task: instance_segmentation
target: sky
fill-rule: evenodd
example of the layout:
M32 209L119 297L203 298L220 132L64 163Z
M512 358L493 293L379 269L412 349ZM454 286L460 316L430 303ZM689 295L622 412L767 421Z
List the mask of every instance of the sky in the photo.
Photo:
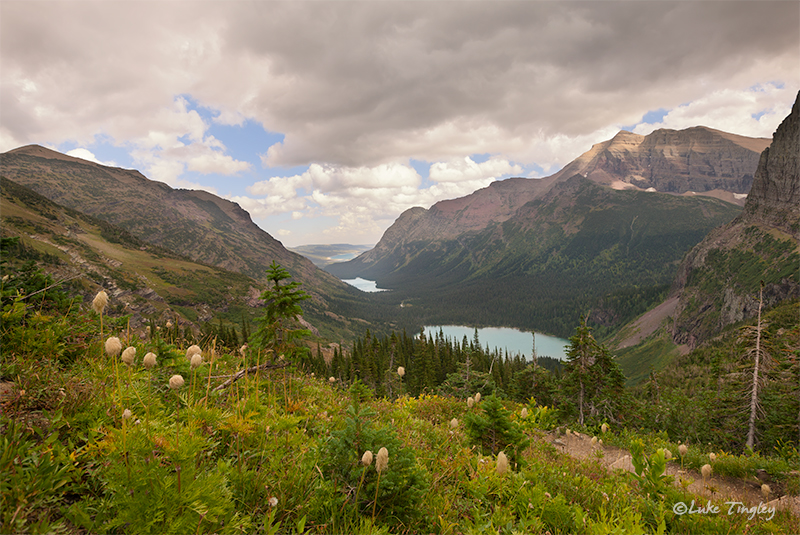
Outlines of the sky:
M203 189L240 204L260 227L287 245L342 243L373 244L404 210L466 195L504 177L545 177L622 129L647 134L658 128L679 129L702 125L745 136L769 137L788 113L800 87L800 2L717 0L645 1L425 1L103 0L1 0L0 5L0 153L31 143L109 165L134 169L175 188Z

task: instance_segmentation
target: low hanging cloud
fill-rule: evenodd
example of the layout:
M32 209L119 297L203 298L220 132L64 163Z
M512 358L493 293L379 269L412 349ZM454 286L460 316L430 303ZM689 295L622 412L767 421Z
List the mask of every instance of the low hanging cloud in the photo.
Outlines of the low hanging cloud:
M274 177L254 184L247 189L251 196L234 196L228 197L252 213L256 219L291 212L291 219L329 217L339 222L324 233L328 237L346 241L355 238L374 242L386 226L405 210L414 206L428 207L441 200L462 196L484 187L500 177L521 172L521 167L504 160L490 159L478 164L469 158L447 162L439 162L431 165L428 186L422 186L422 178L412 166L400 164L382 164L371 168L365 167L354 168L313 164L303 174L284 177Z
M55 147L65 142L92 151L97 138L126 150L144 174L177 187L200 187L204 175L248 176L253 185L240 204L255 213L336 217L338 234L384 225L409 205L427 206L443 198L467 194L495 179L532 168L553 172L625 125L642 134L656 128L683 128L699 124L746 136L770 136L793 102L800 83L800 28L796 2L774 1L702 2L561 1L557 2L305 2L276 0L268 2L82 2L77 0L30 2L0 1L0 152L33 142ZM209 132L213 125L244 125L246 121L283 136L280 143L256 148L248 162ZM296 176L263 180L259 166L309 168ZM658 124L644 124L643 115L660 108L668 112ZM419 177L408 161L430 162L430 177ZM493 154L485 163L470 159L474 154ZM212 110L215 119L204 119L196 109Z

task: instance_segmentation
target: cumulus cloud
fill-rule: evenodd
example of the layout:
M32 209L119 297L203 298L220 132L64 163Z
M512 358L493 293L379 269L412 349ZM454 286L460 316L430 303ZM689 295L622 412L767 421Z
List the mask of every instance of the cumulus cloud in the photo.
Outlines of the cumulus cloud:
M429 175L430 179L439 182L462 182L466 180L477 180L511 174L521 174L522 168L518 165L513 165L505 160L496 160L492 159L481 163L476 163L468 156L461 159L454 159L447 162L438 162L431 165Z
M768 83L752 88L739 90L727 89L712 92L696 100L672 109L658 123L637 125L635 133L648 134L658 128L682 129L700 125L713 125L714 128L728 132L747 135L751 137L771 137L777 124L791 112L791 105L798 88L779 87L775 84Z
M105 162L101 161L90 151L84 148L77 148L66 152L67 155L96 163L101 165L114 167L117 165L113 162Z
M800 82L800 33L796 2L772 1L711 2L664 1L658 2L302 2L277 0L269 2L91 2L42 0L0 2L0 111L0 151L31 143L56 145L67 142L91 149L98 136L130 151L136 165L149 176L183 188L187 174L248 175L255 181L241 205L260 214L302 212L307 217L320 217L329 209L343 229L380 224L410 203L429 205L447 195L457 196L534 165L551 173L626 124L643 133L652 127L682 128L699 124L748 136L769 136L788 111ZM262 166L309 167L298 175L258 181L258 156L245 160L208 131L215 125L243 125L248 122L284 136L281 143L255 148ZM426 182L407 164L411 159L431 163L431 182ZM647 111L669 110L659 125L639 124ZM488 163L468 159L473 154L494 154ZM196 107L214 111L214 119L203 119Z

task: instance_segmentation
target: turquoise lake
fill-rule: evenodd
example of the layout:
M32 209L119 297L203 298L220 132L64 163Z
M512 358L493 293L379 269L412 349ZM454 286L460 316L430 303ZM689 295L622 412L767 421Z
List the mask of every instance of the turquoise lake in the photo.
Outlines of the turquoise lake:
M520 353L530 361L533 343L533 337L531 332L524 332L512 328L498 327L477 328L480 343L483 348L488 346L490 350L498 349L507 352L512 356ZM570 341L563 339L539 333L535 335L537 356L547 356L561 360L566 359L566 351ZM471 327L461 326L429 326L424 328L425 334L435 336L441 329L445 337L461 342L465 336L472 342L475 329Z

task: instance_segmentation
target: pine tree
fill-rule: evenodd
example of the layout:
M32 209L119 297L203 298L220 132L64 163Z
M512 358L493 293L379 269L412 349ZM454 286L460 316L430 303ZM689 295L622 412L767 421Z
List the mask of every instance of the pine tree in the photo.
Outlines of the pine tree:
M267 279L272 286L267 288L261 295L261 299L266 302L266 313L258 319L258 328L252 336L254 347L258 349L271 349L277 354L304 352L304 348L295 345L295 340L311 334L307 329L297 327L298 319L302 313L300 302L310 297L305 291L300 289L301 283L296 281L282 284L285 280L292 278L288 271L273 261L267 270Z

